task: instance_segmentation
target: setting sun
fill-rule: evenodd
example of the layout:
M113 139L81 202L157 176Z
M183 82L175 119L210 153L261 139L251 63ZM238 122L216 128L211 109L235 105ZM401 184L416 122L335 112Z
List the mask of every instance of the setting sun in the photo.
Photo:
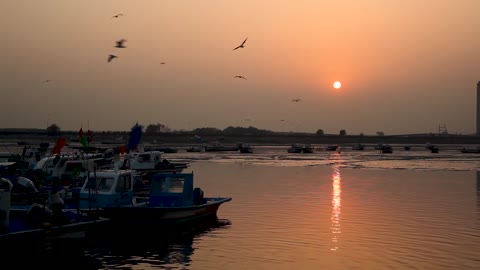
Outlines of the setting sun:
M333 87L336 89L342 88L341 87L341 82L340 81L336 81L333 83Z

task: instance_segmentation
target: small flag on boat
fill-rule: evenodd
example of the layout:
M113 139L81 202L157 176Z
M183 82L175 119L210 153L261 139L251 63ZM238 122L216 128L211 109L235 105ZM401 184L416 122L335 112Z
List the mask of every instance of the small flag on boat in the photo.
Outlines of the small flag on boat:
M79 131L79 142L83 145L85 149L88 149L88 143L84 136L82 135L84 134L83 131L82 127Z
M138 146L140 142L142 134L142 126L138 125L138 123L135 123L137 124L133 127L132 127L129 140L127 146L127 152L130 152L131 150L135 150Z
M66 145L66 141L65 138L61 137L57 139L56 144L52 150L52 154L59 154L61 153L61 149Z
M91 130L88 130L87 133L88 137L87 140L90 144L91 141L93 141L93 134Z

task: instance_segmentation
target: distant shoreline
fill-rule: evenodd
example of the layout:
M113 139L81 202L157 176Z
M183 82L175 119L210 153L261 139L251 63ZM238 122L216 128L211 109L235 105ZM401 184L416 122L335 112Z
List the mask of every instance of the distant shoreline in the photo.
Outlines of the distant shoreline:
M366 144L402 144L406 145L423 144L429 142L433 144L467 144L480 145L480 136L464 135L408 135L388 136L332 135L298 134L271 135L259 136L239 136L231 135L227 136L209 135L205 135L195 138L190 134L161 133L163 134L150 135L142 134L141 144L148 145L157 145L184 146L206 144L219 141L225 144L235 144L241 142L246 142L258 145L289 145L293 143L308 143L318 145L334 144L343 145L351 145L359 143ZM41 143L49 143L52 147L60 136L65 138L68 144L73 143L78 143L78 133L74 132L65 132L60 135L51 136L44 134L21 132L23 133L0 133L0 143L33 145L37 145ZM105 144L118 145L127 144L129 137L129 133L94 133L93 144Z

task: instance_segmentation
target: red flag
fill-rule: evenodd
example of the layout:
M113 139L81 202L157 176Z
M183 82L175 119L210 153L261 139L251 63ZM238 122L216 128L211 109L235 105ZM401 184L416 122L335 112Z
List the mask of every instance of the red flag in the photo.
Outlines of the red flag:
M60 154L61 152L61 147L60 147L56 145L52 150L52 154Z
M88 130L87 134L89 138L88 137L89 142L92 141L93 141L93 134L91 130Z
M61 149L66 145L66 141L65 138L61 137L57 139L56 144L52 150L52 153L55 154L59 154L61 153Z
M79 138L83 137L83 130L84 129L80 128L79 132L78 136L79 134Z
M124 154L126 152L126 148L125 145L121 145L119 148L119 150L120 154Z

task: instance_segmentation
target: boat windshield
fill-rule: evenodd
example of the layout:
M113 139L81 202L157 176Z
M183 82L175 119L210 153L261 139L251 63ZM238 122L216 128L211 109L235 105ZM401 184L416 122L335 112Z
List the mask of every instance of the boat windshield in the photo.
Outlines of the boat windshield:
M183 191L184 183L184 179L182 178L167 178L169 177L162 179L158 182L158 185L152 185L152 188L155 193L182 193Z
M111 191L112 188L114 183L114 178L106 177L101 177L96 179L97 184L96 189L99 192L107 192Z

